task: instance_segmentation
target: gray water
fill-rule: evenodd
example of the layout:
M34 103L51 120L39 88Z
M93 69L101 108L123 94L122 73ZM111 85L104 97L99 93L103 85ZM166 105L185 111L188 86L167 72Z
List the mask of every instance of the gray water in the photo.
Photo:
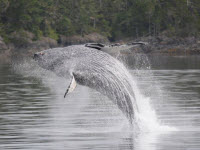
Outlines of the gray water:
M138 129L131 128L126 118L121 112L109 99L92 89L83 86L79 86L64 100L63 95L68 85L68 81L48 72L36 71L31 71L36 69L26 63L17 65L5 64L0 64L0 149L40 150L89 149L95 150L97 149L148 150L166 150L170 149L177 150L200 150L200 79L200 57L189 56L187 57L164 57L158 56L148 59L151 61L144 61L142 65L138 62L137 67L134 66L135 60L129 58L128 60L130 71L134 78L143 99L139 105L149 114L149 118L146 122L148 129L143 127L138 131L134 131ZM150 121L155 119L151 112L152 110L156 112L157 122L156 126ZM150 103L151 110L147 109L149 106ZM147 104L142 102L148 101ZM148 65L151 64L151 69Z

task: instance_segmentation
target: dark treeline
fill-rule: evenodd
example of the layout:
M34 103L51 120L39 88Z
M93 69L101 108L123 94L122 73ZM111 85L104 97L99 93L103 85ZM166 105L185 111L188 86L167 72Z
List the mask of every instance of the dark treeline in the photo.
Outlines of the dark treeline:
M60 35L68 36L75 35L85 35L93 32L97 32L108 37L110 40L114 40L129 37L134 38L142 36L156 36L161 34L165 34L169 36L179 36L183 37L188 36L198 36L200 32L200 0L0 0L0 34L4 39L5 41L9 41L9 34L16 32L24 31L33 32L35 40L36 40L43 36L49 37L57 40Z

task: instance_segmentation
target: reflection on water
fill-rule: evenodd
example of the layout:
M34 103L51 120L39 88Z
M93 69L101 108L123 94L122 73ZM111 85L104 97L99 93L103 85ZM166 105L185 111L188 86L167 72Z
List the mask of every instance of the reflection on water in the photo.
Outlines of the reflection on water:
M38 149L42 150L47 149L95 149L152 150L166 150L170 149L177 150L182 150L189 149L196 150L200 149L200 95L200 71L198 67L200 59L192 59L183 57L183 58L170 58L164 58L156 65L157 59L153 59L153 70L132 70L131 72L136 79L139 88L143 95L149 98L153 107L156 111L158 119L161 124L176 128L176 131L166 132L162 131L146 132L133 132L129 126L127 120L116 107L108 99L97 92L86 87L80 86L70 95L65 99L62 98L69 81L48 74L49 77L43 77L42 81L39 78L31 77L26 74L17 74L12 70L12 66L7 64L0 64L0 149L16 149L33 150ZM169 63L176 61L176 65ZM189 69L190 63L192 67ZM169 62L166 66L167 60Z

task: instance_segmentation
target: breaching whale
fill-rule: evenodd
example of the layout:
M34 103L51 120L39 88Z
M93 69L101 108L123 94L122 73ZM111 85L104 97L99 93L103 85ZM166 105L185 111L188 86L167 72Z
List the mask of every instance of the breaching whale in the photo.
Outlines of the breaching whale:
M135 100L135 97L132 86L132 78L130 74L124 65L119 61L110 55L93 47L87 47L87 45L75 45L62 48L55 48L42 51L34 54L34 58L42 68L53 71L56 75L72 79L64 95L64 97L75 89L77 83L81 85L87 86L98 91L109 98L113 103L117 105L119 109L123 112L130 122L132 124L134 117L134 112L137 108Z

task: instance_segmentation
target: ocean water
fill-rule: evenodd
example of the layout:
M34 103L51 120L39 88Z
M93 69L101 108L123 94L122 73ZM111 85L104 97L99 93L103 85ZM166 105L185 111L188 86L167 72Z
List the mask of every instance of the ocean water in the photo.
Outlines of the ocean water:
M177 150L200 150L200 144L200 79L200 60L198 56L187 56L177 57L157 56L146 58L148 56L134 57L126 58L129 70L136 84L138 97L137 104L140 108L137 120L140 124L140 128L132 128L126 118L121 112L108 98L96 91L87 87L78 85L74 92L69 95L64 100L63 96L69 83L69 80L58 77L53 73L42 70L37 66L29 64L31 62L25 62L9 64L0 64L0 149L41 150L49 149L56 150L75 150L79 149L106 150L116 149L129 150L166 150L170 149Z

